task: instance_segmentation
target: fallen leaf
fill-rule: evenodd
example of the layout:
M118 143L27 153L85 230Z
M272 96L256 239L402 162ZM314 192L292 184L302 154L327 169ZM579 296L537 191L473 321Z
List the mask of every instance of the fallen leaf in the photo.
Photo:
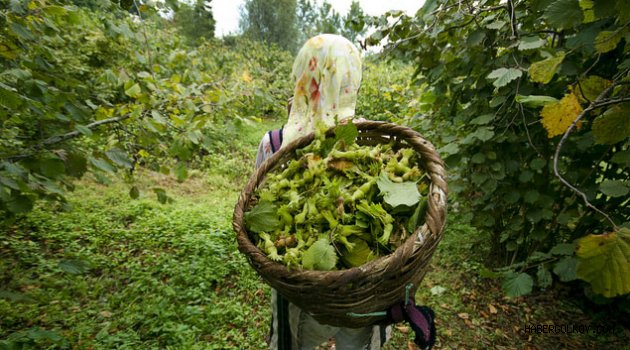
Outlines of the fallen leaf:
M497 312L497 310L495 306L491 304L488 304L488 308L491 314L496 314Z
M458 316L459 317L462 319L467 320L469 319L469 314L465 313L459 313Z
M110 312L106 310L104 310L99 313L102 317L106 318L110 318L113 314Z
M396 326L396 329L402 333L404 334L408 334L409 332L409 327L407 326Z

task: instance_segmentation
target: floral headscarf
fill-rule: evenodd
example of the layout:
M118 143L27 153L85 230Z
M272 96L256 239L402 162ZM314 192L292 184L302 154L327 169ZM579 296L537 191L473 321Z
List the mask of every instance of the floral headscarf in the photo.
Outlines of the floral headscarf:
M327 127L332 127L337 122L354 116L357 95L361 81L361 58L358 50L351 42L341 36L329 34L322 34L309 39L300 50L294 62L292 76L295 82L293 102L287 123L283 130L284 137L283 146L291 141L314 131L317 125L322 123Z

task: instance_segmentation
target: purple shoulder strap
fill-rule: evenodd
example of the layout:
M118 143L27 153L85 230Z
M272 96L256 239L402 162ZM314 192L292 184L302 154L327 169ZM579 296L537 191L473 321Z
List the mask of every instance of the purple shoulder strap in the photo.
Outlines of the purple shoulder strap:
M274 153L278 150L279 150L282 144L283 138L283 130L282 128L280 129L276 129L268 132L270 138L272 151Z

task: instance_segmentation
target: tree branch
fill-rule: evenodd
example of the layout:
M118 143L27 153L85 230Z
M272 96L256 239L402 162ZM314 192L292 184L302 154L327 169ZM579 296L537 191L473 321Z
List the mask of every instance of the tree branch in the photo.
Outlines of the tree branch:
M623 98L616 99L612 99L600 102L595 104L594 108L598 108L610 105L615 104L626 102L630 102L630 97L621 97Z
M53 136L48 138L44 140L32 147L33 149L37 150L42 149L46 146L65 141L82 135L80 131L73 131L65 134ZM102 125L114 123L122 121L129 118L132 114L127 114L122 116L118 117L101 120L86 125L87 128L92 129ZM31 153L16 155L11 155L9 156L3 155L0 159L5 160L13 161L19 159L27 158L33 155L34 152L29 152Z
M568 182L559 172L558 167L558 162L562 148L568 137L575 128L578 122L591 111L596 108L596 105L604 100L616 85L614 81L610 87L606 88L593 102L576 117L564 134L557 146L556 149L553 160L553 168L555 176L565 185L582 198L587 207L592 209L607 219L616 231L618 228L614 221L604 212L596 207L588 201L587 195Z
M56 143L65 141L76 137L82 134L78 131L74 131L61 135L57 135L46 139L34 147L37 148L41 148L44 146L50 145ZM101 120L86 125L87 128L92 129L101 125L119 122L129 118L131 114L128 114L123 116Z

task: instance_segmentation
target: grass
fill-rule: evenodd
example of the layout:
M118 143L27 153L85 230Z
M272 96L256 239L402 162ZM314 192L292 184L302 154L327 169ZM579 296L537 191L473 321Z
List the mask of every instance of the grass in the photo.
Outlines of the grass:
M107 187L88 179L82 180L68 198L71 210L53 203L40 203L33 212L0 231L0 349L264 349L270 317L270 290L252 270L237 249L231 225L231 213L239 192L252 169L255 150L262 132L279 124L266 121L265 125L243 126L235 142L217 144L217 153L205 159L206 172L191 171L188 181L180 184L171 177L145 171L137 175L141 196L135 200L128 198L128 185L117 181ZM618 326L617 334L601 336L593 334L524 334L525 324L594 324L594 320L573 304L567 290L561 288L528 297L513 299L504 299L498 281L478 277L484 254L484 233L471 228L461 216L452 212L446 234L434 257L431 268L416 297L419 303L436 309L439 335L437 349L572 349L621 348L627 343L628 331ZM407 349L412 336L406 325L396 325L393 340L384 349ZM155 186L165 188L173 201L166 204L158 203L152 190Z

